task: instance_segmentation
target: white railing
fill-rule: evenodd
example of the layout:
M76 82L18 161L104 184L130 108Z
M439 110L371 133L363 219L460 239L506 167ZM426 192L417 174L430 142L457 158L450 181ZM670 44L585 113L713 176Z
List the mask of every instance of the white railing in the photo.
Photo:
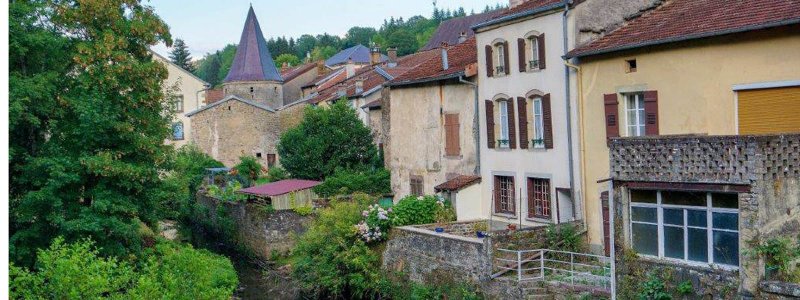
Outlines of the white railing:
M588 287L599 288L610 291L612 282L611 261L609 257L597 255L547 249L521 250L498 249L498 254L495 258L494 268L492 278L496 278L502 276L515 275L517 281L553 281L567 283L574 286L579 285Z

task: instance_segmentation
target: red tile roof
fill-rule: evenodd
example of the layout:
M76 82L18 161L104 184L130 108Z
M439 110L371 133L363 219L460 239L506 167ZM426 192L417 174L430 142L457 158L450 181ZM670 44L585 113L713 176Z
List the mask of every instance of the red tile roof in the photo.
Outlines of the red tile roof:
M316 63L308 63L293 67L281 72L281 76L285 83L292 80L300 75L304 74L306 72L311 70L316 67Z
M464 188L476 183L480 182L481 177L477 175L459 175L445 182L434 187L435 191L457 191Z
M478 28L513 20L527 16L531 14L535 14L543 10L546 11L563 6L565 0L530 0L511 8L502 11L493 18L484 22L475 25L473 28Z
M792 24L800 23L800 0L671 0L625 25L594 41L570 51L566 57L579 57L636 48L640 47L720 35Z
M444 71L442 61L441 48L433 50L438 53L417 67L395 78L388 83L391 85L400 85L406 83L417 82L429 80L435 80L448 77L448 76L460 74L465 71L466 67L477 62L477 51L475 38L473 37L462 43L454 46L447 47L448 69Z
M309 180L292 179L288 179L257 186L256 186L239 190L238 193L248 194L252 195L273 197L296 191L308 189L321 184L321 182Z

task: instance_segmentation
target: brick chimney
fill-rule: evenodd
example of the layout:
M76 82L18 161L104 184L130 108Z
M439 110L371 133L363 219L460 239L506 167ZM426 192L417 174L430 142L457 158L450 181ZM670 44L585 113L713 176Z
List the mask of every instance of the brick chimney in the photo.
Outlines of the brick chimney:
M346 78L350 78L355 75L356 70L356 66L352 58L349 58L345 66L346 76Z
M393 47L391 47L387 49L388 61L388 67L392 68L396 66L397 64L397 48Z
M381 57L380 48L376 46L373 46L371 49L370 56L371 54L370 59L371 64L377 64L381 62Z
M509 9L513 8L527 1L525 0L509 0Z

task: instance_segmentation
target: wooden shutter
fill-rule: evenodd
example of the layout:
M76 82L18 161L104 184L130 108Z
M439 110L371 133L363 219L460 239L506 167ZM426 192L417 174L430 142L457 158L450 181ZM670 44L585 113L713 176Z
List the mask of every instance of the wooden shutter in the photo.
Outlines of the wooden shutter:
M453 113L455 114L445 114L445 152L447 156L458 156L460 153L459 118L459 114Z
M618 107L617 94L604 94L605 118L606 135L608 137L606 138L619 137L618 111Z
M539 64L539 69L544 69L546 68L545 41L545 34L543 33L537 37L538 43L538 52L539 58L538 56Z
M528 212L527 214L528 218L533 218L535 215L534 187L532 178L528 178L526 179L527 183L527 202Z
M543 129L543 134L544 144L546 149L552 149L554 144L553 139L552 119L551 108L550 94L546 94L541 98L542 103Z
M493 65L493 47L490 45L486 45L485 48L486 69L486 70L488 78L489 77L493 77L494 68Z
M517 97L518 112L519 126L519 143L520 149L527 149L529 144L528 129L527 102L525 97Z
M488 148L495 148L495 132L494 125L495 125L494 121L493 100L485 100L486 120L487 140L487 144Z
M514 99L512 98L507 99L508 122L508 126L509 136L508 135L510 149L516 149L516 128L515 121L516 123L514 111L515 110L514 103Z
M658 112L658 98L657 91L644 91L644 100L645 122L645 135L659 135Z
M519 38L517 41L518 46L518 50L519 68L520 72L525 72L526 70L526 53L525 49L526 45L525 39Z
M498 176L493 176L494 178L493 192L494 204L494 212L498 212L501 211L500 204L500 177Z
M509 50L509 46L507 41L505 41L503 42L504 48L503 46L504 56L504 64L505 74L508 75L510 74L510 65Z

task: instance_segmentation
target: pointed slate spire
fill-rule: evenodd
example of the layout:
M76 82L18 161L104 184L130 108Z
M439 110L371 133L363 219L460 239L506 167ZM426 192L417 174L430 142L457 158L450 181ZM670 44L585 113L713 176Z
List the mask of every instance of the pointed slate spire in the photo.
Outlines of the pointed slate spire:
M237 50L229 72L223 82L248 81L283 81L272 59L255 14L251 4Z

